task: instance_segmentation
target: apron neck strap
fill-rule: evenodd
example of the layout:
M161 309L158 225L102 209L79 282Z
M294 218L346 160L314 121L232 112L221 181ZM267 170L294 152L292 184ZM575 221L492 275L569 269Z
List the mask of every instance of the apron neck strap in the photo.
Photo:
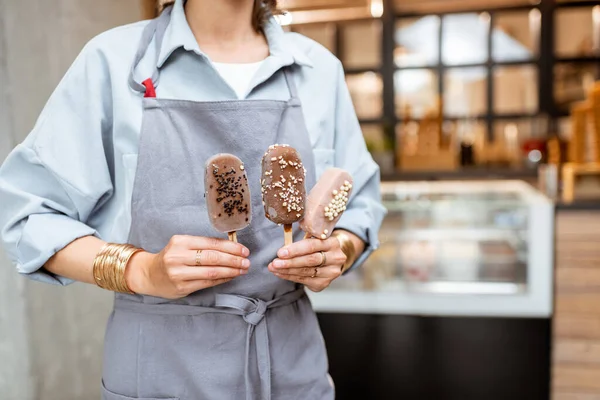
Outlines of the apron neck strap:
M170 22L172 9L173 5L164 9L160 16L151 21L144 29L131 69L129 76L129 84L132 89L141 93L145 93L147 89L145 85L140 83L135 80L135 71L141 61L144 57L153 39L155 40L156 56L153 73L151 79L155 88L159 78L159 71L157 65L161 50L164 37Z
M150 88L154 91L158 83L159 77L158 60L162 47L163 40L170 22L170 19L173 6L169 6L163 10L160 16L151 21L144 29L131 69L129 76L129 84L132 89L141 93L147 93ZM141 83L135 80L135 72L139 64L144 57L153 39L155 42L155 49L156 57L154 65L154 70L151 78ZM285 78L292 100L298 99L298 92L291 71L291 66L283 68Z
M283 68L283 70L287 86L290 93L291 100L299 99L298 98L297 87L296 87L291 69L292 69L292 66L287 66Z

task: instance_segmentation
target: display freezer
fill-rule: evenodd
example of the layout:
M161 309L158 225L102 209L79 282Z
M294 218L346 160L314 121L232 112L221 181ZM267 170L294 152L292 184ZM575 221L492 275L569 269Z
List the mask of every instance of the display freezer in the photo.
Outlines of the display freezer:
M448 316L549 317L552 313L554 232L554 206L551 200L526 183L519 181L456 181L452 182L399 182L382 184L382 200L388 212L380 232L381 247L365 264L334 282L331 287L320 293L310 293L316 311L330 313L423 315Z

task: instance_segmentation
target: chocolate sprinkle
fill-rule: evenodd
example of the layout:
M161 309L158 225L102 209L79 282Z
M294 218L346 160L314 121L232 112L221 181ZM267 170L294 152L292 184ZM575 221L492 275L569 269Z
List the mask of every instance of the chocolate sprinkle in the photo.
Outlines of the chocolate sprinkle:
M223 209L226 215L230 217L234 216L236 213L243 213L248 214L249 209L247 204L243 203L245 190L240 187L244 186L240 184L242 176L235 176L236 172L234 167L225 172L219 172L219 166L213 165L216 169L213 169L213 175L217 184L216 192L220 196L216 199L218 203L223 202ZM243 176L246 181L247 179L245 173ZM219 218L223 215L219 214Z

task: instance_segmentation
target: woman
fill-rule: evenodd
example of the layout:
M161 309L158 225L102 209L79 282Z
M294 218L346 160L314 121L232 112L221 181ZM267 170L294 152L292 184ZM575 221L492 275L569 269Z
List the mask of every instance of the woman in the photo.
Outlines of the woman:
M353 265L360 265L377 245L377 232L384 212L380 204L378 170L366 150L339 62L320 45L296 34L285 34L271 17L276 5L274 0L176 0L157 19L118 28L102 34L88 44L51 97L31 135L11 153L0 170L0 219L3 241L19 272L39 281L62 284L80 281L115 291L115 306L107 327L102 391L104 399L332 399L333 389L328 378L326 353L315 315L303 287L320 292ZM295 229L296 243L283 248L282 229L266 219L261 205L259 159L273 143L286 143L299 150L307 170L306 189L310 189L325 168L335 165L352 172L355 182L352 199L332 238L325 240L303 240L303 233ZM227 241L210 226L204 203L202 177L206 159L219 152L233 153L245 162L252 192L253 224L239 233L239 244Z

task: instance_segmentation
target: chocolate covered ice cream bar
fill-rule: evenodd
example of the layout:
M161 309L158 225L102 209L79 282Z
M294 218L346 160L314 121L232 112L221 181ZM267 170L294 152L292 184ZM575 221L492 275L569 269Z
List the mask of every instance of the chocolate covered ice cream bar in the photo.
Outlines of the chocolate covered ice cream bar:
M245 169L241 160L232 154L219 154L210 158L207 162L205 176L205 194L208 214L211 223L216 230L224 233L228 233L230 240L237 242L237 231L244 229L251 223L252 212L251 207L251 196Z
M285 145L274 145L269 147L262 160L262 171L261 186L265 216L274 223L284 225L286 245L292 243L292 224L303 218L305 210L305 202L306 196L305 181L306 171L302 163L299 153L292 147Z
M300 224L301 229L306 233L306 237L313 237L325 240L330 236L337 223L346 209L352 190L352 185L353 181L351 176L347 171L337 168L330 168L324 172L319 180L310 193L307 199L306 206L305 215Z

